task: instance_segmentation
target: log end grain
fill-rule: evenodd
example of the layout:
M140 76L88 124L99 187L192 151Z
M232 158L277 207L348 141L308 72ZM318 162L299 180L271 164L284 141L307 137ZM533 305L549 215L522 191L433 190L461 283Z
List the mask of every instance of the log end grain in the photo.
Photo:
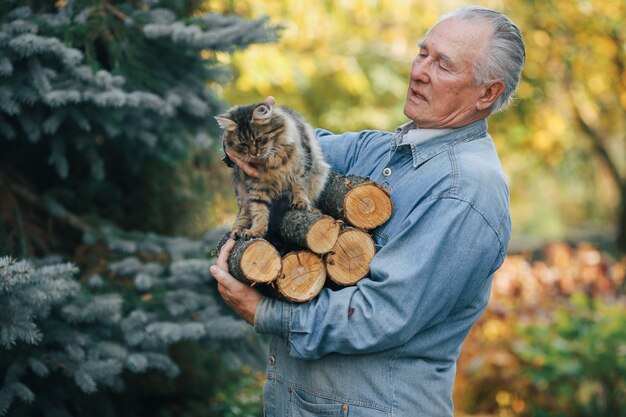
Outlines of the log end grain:
M330 216L322 214L316 211L296 210L289 210L284 215L280 224L280 235L284 241L306 248L317 254L323 254L329 251L335 243L337 237L341 226L341 222L336 220Z
M303 302L308 301L316 297L321 291L324 285L326 278L326 270L323 262L319 256L307 250L303 250L289 253L282 257L283 268L281 276L273 283L281 296L290 301L297 302Z
M336 220L330 216L324 215L319 218L310 228L306 237L306 246L313 252L319 254L324 254L330 251L335 244L340 232L342 222Z
M271 243L263 239L254 239L245 243L246 246L239 258L239 268L243 276L252 283L261 282L270 282L276 279L280 275L282 268L282 263L280 255Z
M337 284L343 286L353 285L366 276L369 272L370 263L375 254L375 245L373 240L369 234L361 230L349 227L342 230L333 249L326 255L325 261L328 277Z
M359 185L351 189L346 195L344 201L344 216L348 222L353 226L369 230L384 224L391 216L393 209L393 205L388 192L384 188L377 184L372 182L368 182Z

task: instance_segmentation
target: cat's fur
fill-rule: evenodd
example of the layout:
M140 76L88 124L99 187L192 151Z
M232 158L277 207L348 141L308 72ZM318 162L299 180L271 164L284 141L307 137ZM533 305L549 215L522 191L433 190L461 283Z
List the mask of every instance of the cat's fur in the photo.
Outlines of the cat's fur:
M254 163L259 172L259 178L246 175L243 170L235 165L233 175L233 182L239 206L239 212L232 229L231 236L235 238L241 237L246 238L263 237L268 229L269 216L272 203L287 192L292 193L291 206L298 209L315 210L314 205L326 182L330 168L324 160L312 129L302 116L290 108L262 103L256 103L248 106L236 106L216 118L220 126L224 129L223 140L225 147L233 150L240 159Z

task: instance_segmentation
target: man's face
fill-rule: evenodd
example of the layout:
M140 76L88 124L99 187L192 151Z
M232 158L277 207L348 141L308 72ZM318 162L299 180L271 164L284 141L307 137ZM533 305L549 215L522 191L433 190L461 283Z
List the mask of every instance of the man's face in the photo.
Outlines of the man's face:
M420 44L420 51L412 63L409 86L403 113L421 128L449 128L463 126L488 115L488 110L478 106L479 100L484 92L484 87L480 85L476 86L473 80L473 65L475 60L486 46L491 35L491 30L488 24L481 22L467 22L451 18L438 23Z

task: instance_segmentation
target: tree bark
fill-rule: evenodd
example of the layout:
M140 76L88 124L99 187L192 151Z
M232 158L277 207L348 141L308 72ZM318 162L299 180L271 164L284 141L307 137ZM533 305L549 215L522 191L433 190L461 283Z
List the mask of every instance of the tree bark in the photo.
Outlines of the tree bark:
M367 233L361 230L354 228L346 227L341 232L333 249L325 256L324 260L328 276L333 282L341 286L353 285L366 276L369 272L370 263L375 254L375 245L371 236Z
M336 220L330 216L310 212L303 210L288 210L283 217L280 226L280 234L283 239L287 241L303 248L307 248L317 254L323 254L329 252L335 244L341 228L341 221Z
M617 226L617 247L621 254L626 255L626 184L624 184L620 191L620 199L618 215ZM622 283L622 292L626 292L626 279L624 279Z
M309 301L318 296L324 286L326 279L326 270L323 262L319 256L308 250L289 252L282 258L283 266L282 274L273 284L282 298L294 302L304 302Z
M381 225L387 221L391 215L393 209L393 205L388 192L384 188L365 177L359 176L345 176L332 172L318 200L318 206L322 212L356 227L368 230Z
M282 270L282 263L280 255L273 245L264 239L257 238L248 240L238 239L235 244L228 259L228 266L230 274L240 281L250 285L254 285L258 283L269 283L278 278ZM229 238L229 234L225 234L218 242L217 247L217 254Z
M573 106L575 120L590 140L594 150L600 160L606 167L609 173L615 182L619 192L620 199L618 209L616 245L619 252L623 254L626 253L626 179L620 173L619 167L613 155L607 147L603 139L603 135L584 119L573 93L569 81L566 85L570 96L570 101Z

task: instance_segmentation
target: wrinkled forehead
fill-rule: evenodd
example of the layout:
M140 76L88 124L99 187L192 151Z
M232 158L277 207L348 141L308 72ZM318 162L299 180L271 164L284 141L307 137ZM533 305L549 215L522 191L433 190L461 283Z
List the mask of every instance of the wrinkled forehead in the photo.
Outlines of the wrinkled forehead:
M424 39L419 43L421 47L426 47L432 53L444 55L455 61L465 61L470 63L474 62L476 57L486 48L492 35L492 30L489 23L482 21L469 21L452 17L439 22L428 31Z

